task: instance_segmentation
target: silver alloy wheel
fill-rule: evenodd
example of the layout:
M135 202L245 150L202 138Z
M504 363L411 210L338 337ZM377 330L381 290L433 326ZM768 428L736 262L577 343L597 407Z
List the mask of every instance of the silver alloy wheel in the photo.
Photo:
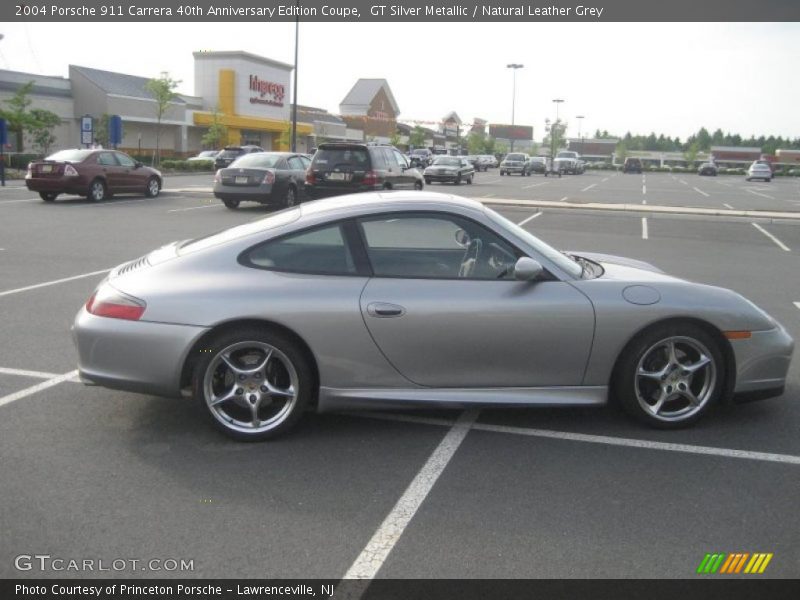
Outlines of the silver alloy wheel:
M269 344L257 341L244 341L230 345L216 354L205 371L203 382L204 399L213 417L227 428L240 432L254 434L274 429L288 418L298 400L299 381L294 365L284 353Z
M105 187L104 183L100 180L96 180L92 182L90 189L90 196L93 201L97 202L103 200L105 196Z
M154 197L158 196L160 189L159 181L155 178L150 178L148 185L148 194L150 197Z
M657 342L645 351L637 364L634 387L638 403L647 414L659 420L674 422L685 420L702 410L712 397L716 388L717 368L712 353L700 342L696 339L684 336L673 336Z

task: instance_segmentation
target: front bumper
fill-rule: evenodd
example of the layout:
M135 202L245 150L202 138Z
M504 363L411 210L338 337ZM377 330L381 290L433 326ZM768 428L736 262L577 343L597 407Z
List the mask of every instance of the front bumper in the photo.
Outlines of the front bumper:
M202 327L117 319L93 316L83 307L76 316L72 329L73 339L79 354L78 366L80 378L85 383L121 390L170 397L180 397L180 379L183 366L190 350L196 342L208 329Z
M458 179L460 175L458 173L450 172L448 173L424 173L423 175L425 179L434 182L454 182Z
M783 326L779 325L773 329L765 331L755 331L749 339L735 340L731 342L735 357L737 369L736 383L734 393L738 396L754 395L755 393L774 391L774 395L780 394L784 387L794 348L794 341ZM766 398L763 394L755 394Z

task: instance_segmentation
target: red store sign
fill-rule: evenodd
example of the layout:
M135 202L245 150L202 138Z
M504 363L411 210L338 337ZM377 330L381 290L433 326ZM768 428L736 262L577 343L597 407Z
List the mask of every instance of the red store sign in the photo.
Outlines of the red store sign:
M260 79L254 75L249 75L249 89L260 94L257 96L251 96L250 103L255 104L263 104L280 107L284 106L285 89L284 85Z

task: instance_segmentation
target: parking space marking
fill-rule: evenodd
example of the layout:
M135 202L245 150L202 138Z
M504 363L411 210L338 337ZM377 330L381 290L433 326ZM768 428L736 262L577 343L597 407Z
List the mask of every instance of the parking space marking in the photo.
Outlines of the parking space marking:
M794 304L796 307L796 308L800 309L800 302L794 302Z
M520 227L524 225L530 221L538 217L542 214L544 214L540 211L528 217L517 223Z
M646 217L642 217L642 239L646 240L649 239L648 224L647 219Z
M484 198L488 198L495 197L495 195L494 193L490 193L482 196Z
M607 182L609 178L607 177L603 179L602 178L601 182Z
M58 376L58 374L38 371L25 370L21 369L5 368L0 367L0 374L24 376L25 377L45 379L50 379Z
M684 185L688 185L689 184L685 181L681 179L679 179L679 182Z
M496 179L485 181L480 181L480 183L485 184L489 184L496 183L502 180L500 179L502 178L498 178Z
M646 194L646 185L643 184L642 187L642 193L643 195Z
M359 555L345 574L343 579L373 579L378 572L413 517L458 449L479 415L478 410L469 410L462 413L420 470Z
M783 250L789 252L790 248L772 234L763 228L763 227L756 223L752 223L755 228L757 229L770 239Z
M524 186L520 189L528 189L544 185L548 184L550 182L544 181L546 182L542 182L526 186Z
M4 291L0 291L0 297L10 295L44 287L46 287L97 275L109 272L111 268L104 269L70 277L50 281L14 289Z
M734 207L727 203L723 203L723 207L724 206L729 209L734 210Z
M744 188L748 193L769 199L773 199L774 200L775 198L769 195L760 193L760 192L754 190L749 188Z
M543 438L655 450L704 455L787 464L800 465L800 456L794 455L753 451L719 447L656 441L650 440L542 429L499 425L475 422L471 426L471 430L492 432ZM367 412L363 413L346 413L351 417L390 420L437 426L450 427L454 424L452 420L385 413Z
M696 187L693 187L694 190L699 193L706 197L708 197L711 195L701 190Z
M16 392L0 397L0 407L11 403L49 388L74 378L78 375L78 370L74 370L64 374L58 375L43 382Z
M594 183L581 190L581 192L585 192L589 190L597 185L597 183Z
M37 200L36 198L30 198L26 199L20 199L10 200L0 201L0 204L9 204L27 202L31 202Z
M155 198L135 198L137 199L125 200L113 200L101 202L90 202L86 204L74 205L69 208L74 209L96 207L98 208L103 207L111 207L131 203L140 203L155 200Z
M558 201L563 202L564 202L570 197L566 196L562 198Z
M216 203L211 204L206 204L204 205L185 208L175 209L171 209L167 211L169 213L180 212L198 209L207 208L218 206L222 206L222 204Z

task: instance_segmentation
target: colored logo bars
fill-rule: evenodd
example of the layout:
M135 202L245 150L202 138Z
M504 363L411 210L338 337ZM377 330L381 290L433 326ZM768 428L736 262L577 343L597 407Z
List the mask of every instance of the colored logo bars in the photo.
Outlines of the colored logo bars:
M773 553L707 553L696 570L697 574L759 574L764 573L773 556Z

